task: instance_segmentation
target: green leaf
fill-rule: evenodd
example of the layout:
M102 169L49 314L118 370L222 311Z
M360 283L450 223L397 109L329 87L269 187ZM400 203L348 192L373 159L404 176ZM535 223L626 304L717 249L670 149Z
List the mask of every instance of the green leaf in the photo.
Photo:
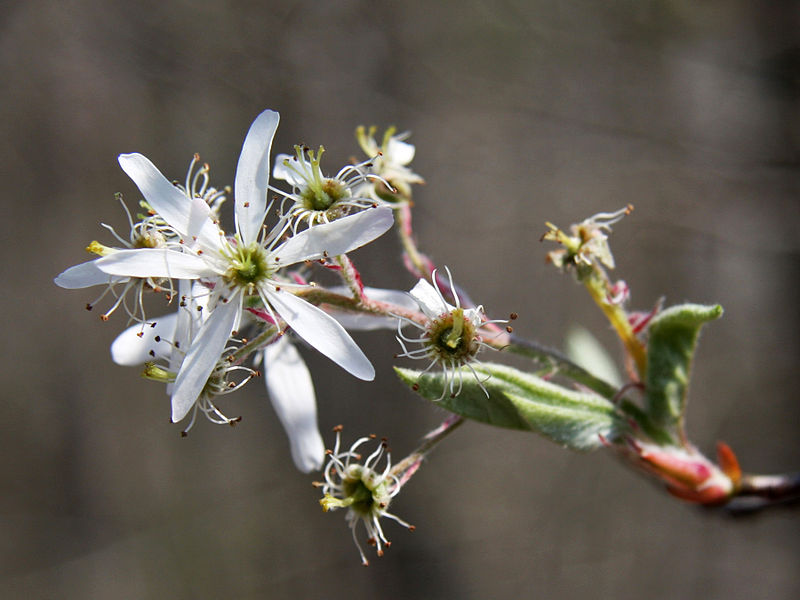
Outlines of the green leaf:
M686 407L690 369L700 329L702 325L721 316L723 311L720 305L708 306L689 304L668 308L653 318L648 329L648 366L647 370L645 408L652 421L656 426L673 431L680 431Z
M439 406L464 417L499 427L536 432L557 443L575 450L593 450L603 445L603 438L613 441L628 424L612 403L598 395L571 390L509 367L491 363L483 363L473 367L481 384L467 367L456 372L455 377L463 377L463 385L460 393L453 398L449 392L449 386L443 373L423 373L417 370L394 368L400 379L421 395Z

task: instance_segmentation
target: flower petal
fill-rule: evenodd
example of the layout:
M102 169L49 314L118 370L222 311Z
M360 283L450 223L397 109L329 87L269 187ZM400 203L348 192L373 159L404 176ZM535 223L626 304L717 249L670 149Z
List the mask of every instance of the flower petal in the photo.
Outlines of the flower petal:
M400 165L407 165L413 160L415 153L415 146L406 142L399 140L393 137L388 141L386 153L391 161Z
M417 302L423 313L430 319L438 318L436 317L455 308L448 305L441 297L436 288L424 279L420 279L414 287L409 293Z
M201 328L188 351L176 379L172 399L172 422L177 422L183 419L195 404L209 377L221 356L232 330L234 322L240 310L240 302L233 300L226 303L218 303Z
M121 250L95 260L98 269L108 274L142 278L153 277L184 279L193 279L215 275L213 271L204 260L196 256L165 248L144 248L140 249Z
M384 316L340 310L332 306L326 306L325 310L342 325L345 329L355 331L365 331L381 329L397 330L398 318L389 316ZM363 291L366 296L372 300L396 305L406 309L415 311L419 309L417 302L406 292L388 289L365 287ZM330 291L342 295L351 296L352 292L344 286L335 286L330 288Z
M154 326L148 323L132 325L122 332L113 342L110 349L113 361L121 366L137 366L155 358L166 358L171 356L178 312L166 315L155 320ZM154 340L158 337L159 341Z
M281 265L289 265L306 260L313 260L321 258L326 255L331 257L346 253L372 241L389 229L393 223L393 210L387 206L369 209L347 217L325 224L317 225L296 234L273 252L279 257Z
M324 461L325 447L317 425L316 399L312 380L308 369L294 345L285 337L264 348L265 382L272 404L289 438L293 460L298 469L305 473L320 469Z
M234 188L235 200L235 213L237 229L245 245L257 240L261 228L266 214L270 164L269 158L273 138L279 122L279 113L267 109L259 115L251 125L244 142L237 166Z
M94 259L89 261L76 265L65 270L54 279L55 284L66 289L79 289L99 285L107 285L111 283L118 283L126 281L126 277L113 276L97 268L96 263L98 259Z
M266 299L276 311L292 328L296 333L312 346L357 378L368 381L373 380L375 374L373 366L342 326L334 319L322 310L290 293L283 291L267 291Z
M149 159L137 153L119 155L118 160L121 167L135 183L150 206L188 242L198 238L205 247L219 248L219 229L211 219L209 206L200 198L191 199L165 178Z

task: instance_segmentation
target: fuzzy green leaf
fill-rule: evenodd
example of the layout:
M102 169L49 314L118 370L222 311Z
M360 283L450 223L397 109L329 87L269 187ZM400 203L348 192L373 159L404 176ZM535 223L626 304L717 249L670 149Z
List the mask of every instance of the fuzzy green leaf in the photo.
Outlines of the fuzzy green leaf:
M442 373L423 373L417 370L394 368L400 379L421 395L437 405L463 417L500 427L536 432L557 443L575 450L593 450L603 445L603 438L613 440L628 425L611 402L595 394L574 391L506 366L489 363L483 363L474 367L487 395L469 369L463 369L456 377L463 376L463 385L460 393L452 398L448 390L443 394L447 383Z
M653 319L648 328L648 364L646 382L646 410L655 425L669 431L680 431L686 407L690 369L700 329L702 325L721 316L723 311L720 305L709 306L685 304L666 309Z

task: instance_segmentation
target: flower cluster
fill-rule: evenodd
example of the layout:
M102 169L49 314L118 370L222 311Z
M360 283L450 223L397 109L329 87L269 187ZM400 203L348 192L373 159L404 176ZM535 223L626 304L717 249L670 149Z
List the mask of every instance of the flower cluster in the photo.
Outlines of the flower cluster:
M108 227L120 246L92 242L87 249L97 257L63 271L54 282L69 289L103 286L103 294L115 297L111 309L103 314L104 320L121 305L134 324L121 334L112 346L112 358L121 365L145 365L144 376L165 384L171 400L173 423L190 417L187 432L200 412L216 423L235 423L238 419L225 416L216 405L218 397L237 389L264 370L267 388L274 406L289 435L295 464L304 472L322 467L323 445L316 424L316 400L310 374L287 333L291 332L359 379L373 380L375 369L331 311L306 298L317 289L302 274L313 262L325 264L369 243L387 231L393 224L393 209L354 191L381 175L370 171L367 163L343 168L335 178L324 178L319 170L319 153L298 149L295 167L279 156L273 175L290 183L293 191L280 193L292 203L277 212L277 221L268 225L270 186L270 151L280 115L267 109L252 123L242 146L234 181L234 230L228 233L220 227L219 210L231 189L219 190L209 185L209 168L194 155L184 184L172 184L145 156L136 153L119 155L119 164L140 190L142 212L134 218L128 213L130 233L126 238ZM163 294L178 309L171 314L152 319L145 313L145 293ZM357 300L329 294L347 304ZM253 367L243 364L252 355Z

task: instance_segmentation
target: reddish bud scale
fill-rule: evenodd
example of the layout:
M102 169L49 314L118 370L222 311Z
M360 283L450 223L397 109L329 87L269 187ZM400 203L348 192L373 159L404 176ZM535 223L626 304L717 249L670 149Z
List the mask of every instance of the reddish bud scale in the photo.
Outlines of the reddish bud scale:
M707 505L723 504L731 498L737 482L723 466L722 470L693 449L654 446L631 442L632 452L639 458L639 465L665 483L668 491L675 496L687 501Z

